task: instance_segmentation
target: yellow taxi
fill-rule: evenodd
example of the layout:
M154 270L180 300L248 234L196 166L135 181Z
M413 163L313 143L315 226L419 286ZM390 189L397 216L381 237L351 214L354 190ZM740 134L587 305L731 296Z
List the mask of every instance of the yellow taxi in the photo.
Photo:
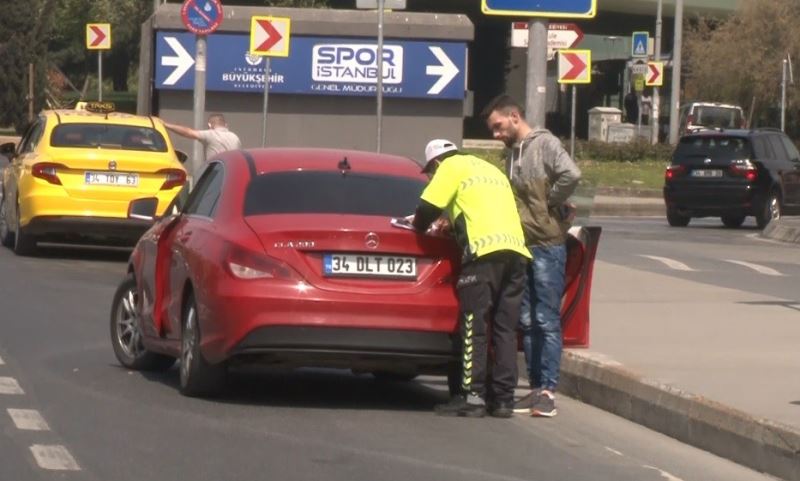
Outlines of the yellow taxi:
M0 204L0 242L22 256L34 254L38 241L66 241L90 239L113 243L121 242L133 244L149 226L148 222L127 218L130 200L146 197L158 198L158 214L162 214L186 183L187 174L162 122L156 118L113 112L113 103L90 102L72 110L55 110L43 111L23 136L18 145L2 144L0 154L10 158L10 164L3 170Z

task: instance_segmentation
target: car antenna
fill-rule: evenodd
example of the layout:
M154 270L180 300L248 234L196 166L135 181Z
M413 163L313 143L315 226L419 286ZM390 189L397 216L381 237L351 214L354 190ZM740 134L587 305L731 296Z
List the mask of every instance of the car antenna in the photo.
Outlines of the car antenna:
M344 176L347 172L347 171L351 170L351 166L348 161L347 157L346 156L338 163L337 167Z

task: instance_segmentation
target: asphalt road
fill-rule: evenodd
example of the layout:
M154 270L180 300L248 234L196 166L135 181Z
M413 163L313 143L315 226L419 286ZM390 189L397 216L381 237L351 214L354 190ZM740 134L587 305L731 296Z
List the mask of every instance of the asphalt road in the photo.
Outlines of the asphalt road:
M762 238L752 219L748 218L743 227L738 229L725 229L717 218L693 219L689 227L677 228L668 226L664 217L598 217L582 222L588 225L601 225L603 229L598 255L598 259L621 266L722 287L730 288L782 298L789 302L800 302L800 295L797 286L800 281L800 246Z
M369 376L354 376L342 371L277 372L253 369L233 373L227 394L216 400L185 399L177 391L177 371L146 375L119 368L108 341L108 316L113 289L124 273L126 251L46 248L43 258L20 258L0 247L0 480L106 480L125 481L192 479L198 481L277 479L284 480L553 480L755 480L767 477L580 403L560 397L559 416L549 421L521 416L508 420L438 418L431 413L433 405L446 399L444 379L428 378L416 383L378 383ZM604 242L640 235L634 225L628 234L617 236L606 230ZM603 248L604 257L616 251ZM642 235L650 235L646 223Z

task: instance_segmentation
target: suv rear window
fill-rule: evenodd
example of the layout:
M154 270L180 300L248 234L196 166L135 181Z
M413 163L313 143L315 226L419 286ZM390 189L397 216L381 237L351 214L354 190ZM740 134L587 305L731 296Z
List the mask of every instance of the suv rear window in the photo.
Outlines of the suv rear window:
M693 124L711 128L721 127L722 128L740 128L742 124L742 114L739 109L713 106L698 106L694 108L693 117Z
M687 157L703 157L712 158L716 160L730 160L745 159L751 156L750 141L744 137L720 136L703 136L688 136L681 138L674 155L675 160Z
M51 135L50 144L54 147L89 148L98 147L110 149L134 150L141 151L167 152L167 145L164 138L159 132L152 128L110 124L80 123L70 123L56 126Z
M350 214L399 217L413 213L418 203L422 192L426 184L423 180L413 178L375 174L364 174L315 171L283 172L259 175L251 181L247 189L244 207L244 216L271 214L302 213L337 214Z

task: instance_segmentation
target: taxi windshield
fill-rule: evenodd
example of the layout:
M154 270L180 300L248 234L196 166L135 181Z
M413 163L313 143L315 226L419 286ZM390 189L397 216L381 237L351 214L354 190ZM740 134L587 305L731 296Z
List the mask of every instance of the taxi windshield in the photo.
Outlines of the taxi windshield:
M125 125L81 123L72 123L55 126L50 141L51 146L56 147L81 148L97 148L160 152L167 152L167 145L163 136L157 130L147 127L141 127Z

